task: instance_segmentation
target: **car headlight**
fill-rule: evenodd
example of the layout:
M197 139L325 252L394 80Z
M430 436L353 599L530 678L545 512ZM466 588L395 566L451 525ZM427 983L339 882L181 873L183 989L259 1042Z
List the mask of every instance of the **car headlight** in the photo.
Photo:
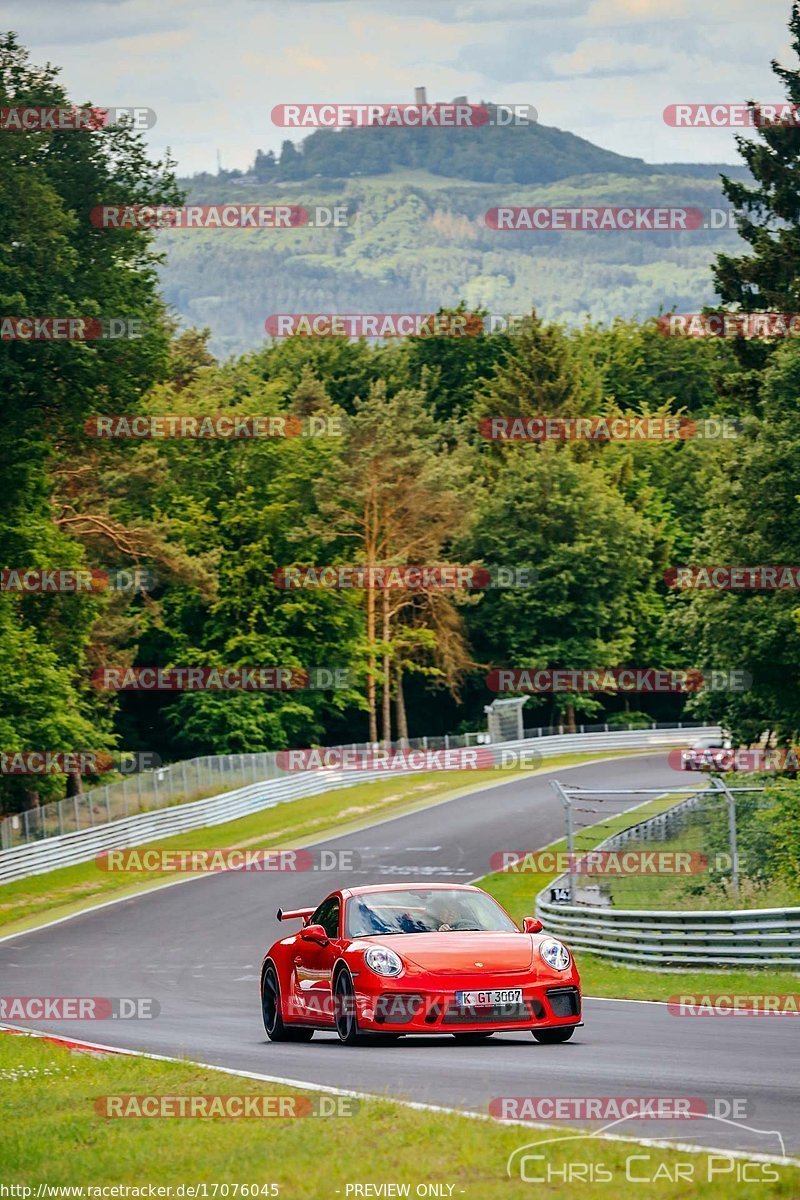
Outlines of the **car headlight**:
M403 968L402 959L392 950L382 946L372 946L365 952L365 961L368 967L378 975L387 976L396 976L400 974Z
M554 939L545 939L540 943L539 950L541 957L546 964L555 970L564 971L570 966L571 960L570 952L561 942Z

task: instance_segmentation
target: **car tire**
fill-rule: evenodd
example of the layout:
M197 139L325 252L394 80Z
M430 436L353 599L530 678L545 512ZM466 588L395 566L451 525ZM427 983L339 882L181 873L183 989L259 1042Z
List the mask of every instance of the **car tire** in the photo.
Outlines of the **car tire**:
M468 1032L452 1034L456 1041L463 1044L474 1044L488 1039L493 1036L493 1031L489 1032Z
M572 1037L575 1031L574 1027L545 1029L536 1031L532 1031L533 1037L539 1042L543 1044L554 1044L566 1042Z
M283 1020L280 999L280 987L275 967L269 964L263 975L261 992L262 1002L262 1016L269 1041L278 1042L310 1042L315 1030L306 1028L286 1025Z
M342 968L337 974L333 984L335 1022L337 1035L341 1044L351 1046L357 1044L364 1039L359 1030L357 1020L355 991L350 973L346 968Z

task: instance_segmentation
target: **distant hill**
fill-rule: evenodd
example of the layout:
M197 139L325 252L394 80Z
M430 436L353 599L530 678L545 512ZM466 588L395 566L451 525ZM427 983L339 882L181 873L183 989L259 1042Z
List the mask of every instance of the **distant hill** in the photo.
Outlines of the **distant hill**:
M709 178L720 174L718 164L648 164L642 159L614 153L572 133L536 122L514 125L482 126L471 128L356 128L337 130L315 130L298 144L285 140L280 156L259 152L248 174L261 182L275 182L379 176L399 170L421 170L434 175L486 183L544 184L584 174L611 174L629 176L672 174ZM745 174L744 167L722 168L739 176ZM480 102L495 117L497 105Z
M219 356L242 353L263 344L265 317L279 313L433 312L460 302L498 314L524 313L534 306L547 319L580 324L587 316L606 322L617 316L643 318L661 311L694 311L715 301L709 268L716 252L744 249L735 230L710 228L671 233L498 232L483 225L483 214L494 205L628 205L724 207L718 173L747 177L744 168L706 164L651 164L607 151L575 135L536 124L515 129L435 130L424 131L367 129L316 132L270 166L265 155L256 158L260 173L224 172L182 180L191 203L245 202L346 205L353 219L344 229L164 231L158 238L168 257L161 274L165 296L186 324L212 327L211 349Z

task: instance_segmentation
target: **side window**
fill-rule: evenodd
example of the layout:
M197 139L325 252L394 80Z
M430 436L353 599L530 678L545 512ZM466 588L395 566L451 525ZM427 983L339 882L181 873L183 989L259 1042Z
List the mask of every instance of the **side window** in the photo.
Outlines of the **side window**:
M334 938L338 937L338 931L340 902L338 897L332 897L323 901L311 918L310 924L318 924L322 926L329 937Z

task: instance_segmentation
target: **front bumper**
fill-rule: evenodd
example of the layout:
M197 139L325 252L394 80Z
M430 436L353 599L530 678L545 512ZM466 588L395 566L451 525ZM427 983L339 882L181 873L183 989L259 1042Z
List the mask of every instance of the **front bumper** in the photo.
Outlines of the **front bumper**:
M388 980L369 993L360 992L356 982L356 1004L359 1027L367 1031L423 1034L525 1030L574 1026L581 1023L581 997L577 983L540 983L522 986L522 1002L484 1007L464 1008L456 1003L456 987L433 991L414 987L410 980L392 987Z

